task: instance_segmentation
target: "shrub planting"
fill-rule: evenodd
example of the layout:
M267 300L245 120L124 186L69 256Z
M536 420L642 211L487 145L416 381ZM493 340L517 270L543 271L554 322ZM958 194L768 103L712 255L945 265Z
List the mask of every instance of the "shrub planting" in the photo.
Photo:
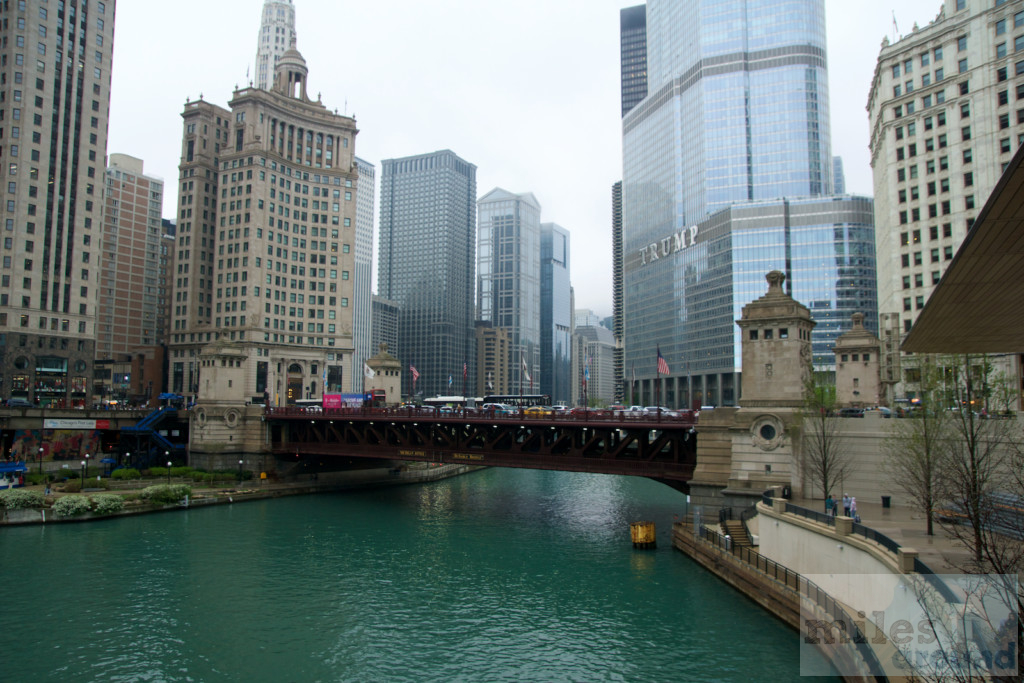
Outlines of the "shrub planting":
M111 477L116 480L124 480L141 479L142 476L138 469L132 468L123 468L112 471Z
M124 509L124 501L121 496L114 494L98 494L92 497L92 501L94 506L94 511L98 514L111 514L119 512Z
M182 484L148 486L139 493L142 499L155 504L173 504L183 500L186 496L191 494L191 487Z
M88 498L80 496L63 496L55 501L52 507L53 513L59 517L75 517L86 513L91 510L91 503Z
M4 507L8 510L26 509L42 507L44 501L44 497L42 493L38 491L21 489L7 489L0 492L0 507Z

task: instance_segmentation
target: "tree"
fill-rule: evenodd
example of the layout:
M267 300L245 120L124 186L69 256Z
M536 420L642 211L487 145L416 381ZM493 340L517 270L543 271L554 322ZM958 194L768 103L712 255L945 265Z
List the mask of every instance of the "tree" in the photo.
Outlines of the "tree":
M1020 511L1024 495L1024 458L1020 450L1021 436L1017 420L997 418L988 414L987 406L992 399L1006 393L993 373L987 358L966 355L950 359L946 381L953 406L950 410L950 434L947 443L941 494L951 513L943 522L944 529L969 552L969 558L958 567L966 573L1016 577L1024 571L1024 515ZM1013 591L1007 591L1017 615L1024 614L1024 586L1014 581ZM1017 642L1024 643L1024 618L1016 620ZM1024 670L1024 653L1017 649L1018 670Z
M918 385L921 395L921 400L916 410L906 419L891 419L889 434L883 445L887 458L884 468L895 484L900 487L926 516L927 535L934 535L934 511L938 503L946 450L950 429L950 415L943 403L944 374L931 357L923 357L919 370L920 376Z
M802 436L801 459L803 471L822 492L824 499L834 490L839 491L838 487L851 472L853 459L840 434L840 419L837 415L837 397L835 383L826 372L811 372L805 382L803 406L800 414Z

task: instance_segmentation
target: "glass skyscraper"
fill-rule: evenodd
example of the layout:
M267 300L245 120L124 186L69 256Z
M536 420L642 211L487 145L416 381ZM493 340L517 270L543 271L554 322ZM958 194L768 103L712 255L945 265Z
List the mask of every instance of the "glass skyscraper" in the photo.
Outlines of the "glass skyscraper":
M870 198L832 198L824 5L823 0L696 0L686 3L652 0L646 5L648 96L624 115L622 207L625 376L631 382L634 368L644 402L652 400L658 348L671 369L660 395L673 406L698 401L732 405L740 399L740 349L734 323L743 305L763 294L765 273L774 267L786 273L791 294L810 308L818 323L815 333L815 364L829 366L828 346L856 310L874 321L876 310L872 212Z
M506 329L509 335L509 371L508 386L512 392L539 393L540 389L541 297L540 205L532 193L515 194L497 187L478 200L479 228L478 278L477 290L479 319Z
M541 366L540 383L541 393L548 394L554 404L569 404L572 399L572 292L570 280L570 236L568 231L553 223L544 223L540 225L541 271Z
M647 64L646 5L620 9L621 96L623 116L647 96Z
M464 363L469 376L474 376L474 307L473 296L476 226L476 168L447 149L433 153L383 161L380 194L380 241L378 253L378 295L395 303L399 308L398 356L402 362L404 395L412 392L411 363L419 373L415 393L427 396L461 392Z

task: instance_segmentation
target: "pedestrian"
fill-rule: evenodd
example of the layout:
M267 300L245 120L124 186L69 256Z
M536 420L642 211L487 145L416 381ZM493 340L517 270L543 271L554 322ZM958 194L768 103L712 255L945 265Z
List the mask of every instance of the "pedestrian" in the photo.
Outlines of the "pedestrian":
M851 497L850 502L850 516L854 518L855 522L859 523L860 519L857 513L857 506L855 497Z
M830 493L829 493L825 502L826 515L830 516L834 515L835 501Z
M850 496L846 493L844 493L843 498L843 504L844 514L846 517L850 517L851 508L850 510L851 500Z

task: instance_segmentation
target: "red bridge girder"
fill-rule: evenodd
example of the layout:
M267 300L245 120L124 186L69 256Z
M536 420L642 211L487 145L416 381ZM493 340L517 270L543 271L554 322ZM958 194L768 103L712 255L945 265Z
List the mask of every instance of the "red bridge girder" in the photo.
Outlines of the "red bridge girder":
M684 491L696 466L696 435L692 418L661 419L619 416L577 418L570 416L488 416L468 413L459 415L424 415L401 410L343 409L324 412L298 408L267 408L264 416L271 428L272 450L279 458L329 457L389 459L641 476L660 480Z

